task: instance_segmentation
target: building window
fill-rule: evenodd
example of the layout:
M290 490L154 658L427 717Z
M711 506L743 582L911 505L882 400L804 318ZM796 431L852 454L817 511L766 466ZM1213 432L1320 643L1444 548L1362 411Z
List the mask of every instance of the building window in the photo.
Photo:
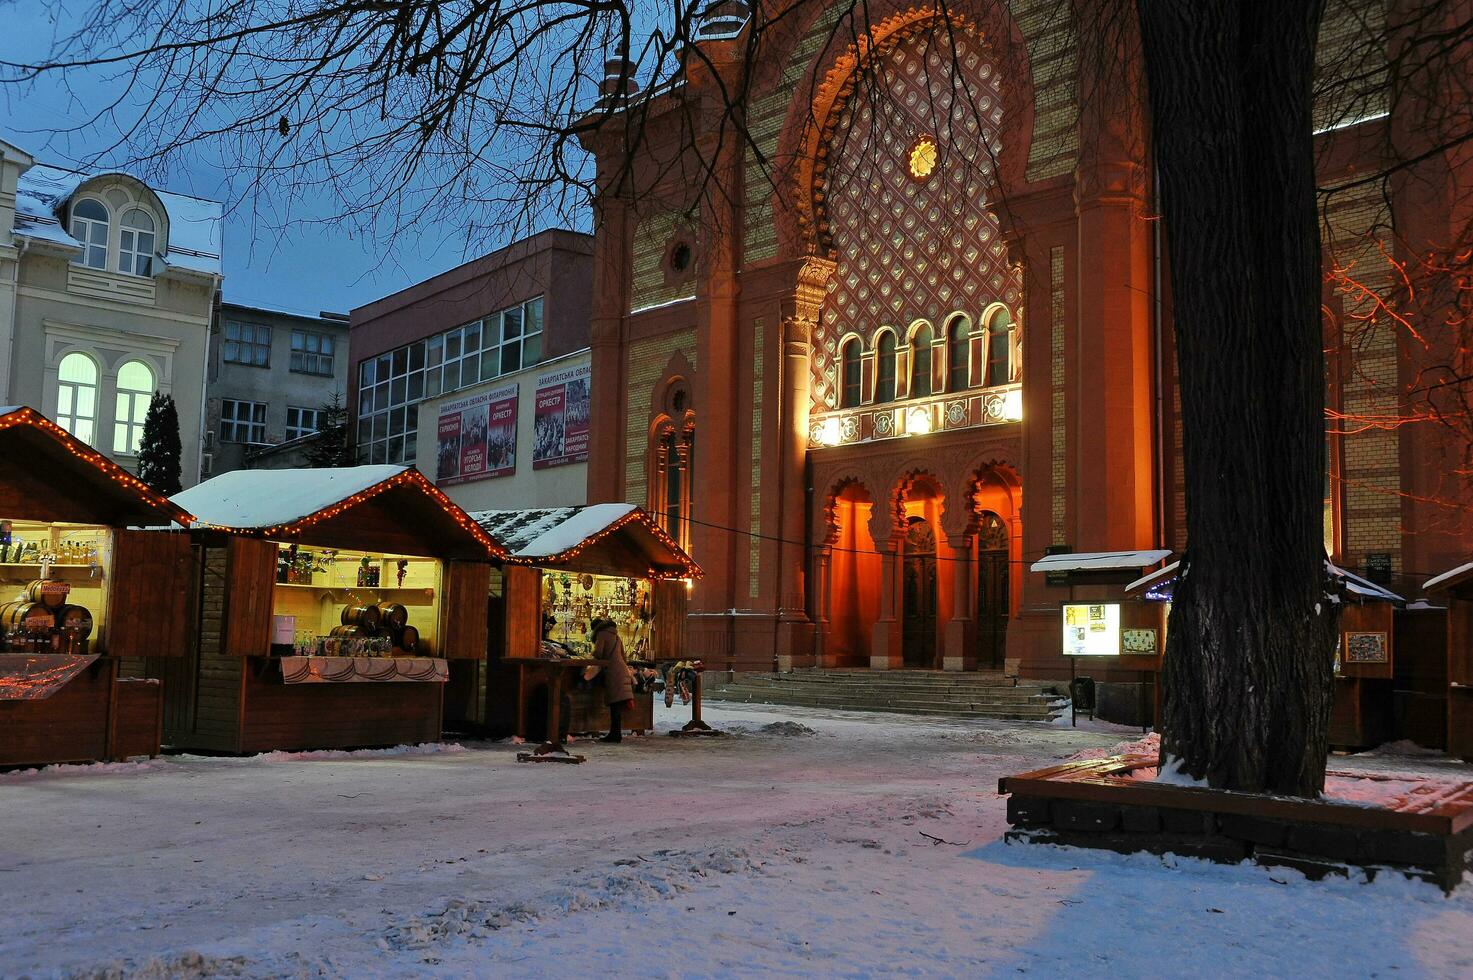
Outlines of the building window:
M145 277L152 275L155 249L155 227L153 219L146 211L135 208L125 213L121 222L119 261L119 272Z
M842 347L841 358L841 388L840 407L848 408L858 406L862 397L862 373L861 362L862 352L860 340L851 339Z
M332 376L334 369L334 349L332 336L308 331L293 331L291 335L291 350L289 370L296 373L325 376Z
M266 440L266 403L226 399L221 402L221 424L220 437L222 442L235 443L264 444Z
M272 332L269 326L233 321L227 321L225 325L225 337L223 358L226 362L261 367L269 367Z
M83 247L76 263L92 268L105 269L107 265L107 252L109 236L109 213L105 205L91 198L78 201L72 209L71 234Z
M896 394L896 352L897 342L893 332L886 330L881 334L877 347L876 381L875 402L882 403L894 401Z
M1008 384L1012 377L1012 323L1010 315L1006 310L999 310L993 316L989 325L988 348L988 363L986 385L991 386Z
M57 423L72 435L89 444L94 442L97 399L98 371L96 363L84 353L72 352L63 357L58 367L58 394Z
M288 407L287 412L286 437L288 440L300 438L320 431L320 409L296 407Z
M660 523L667 534L685 550L690 551L691 484L694 452L694 427L688 425L678 433L673 426L667 427L659 437L657 445L657 491L655 495Z
M139 450L148 409L155 387L154 373L146 364L137 360L129 360L118 371L113 452L119 454L136 455Z
M950 325L947 344L948 354L947 377L949 392L961 392L969 387L969 358L972 329L970 319L965 316L958 316L953 319Z
M929 324L924 324L912 335L912 344L911 371L909 393L909 397L926 397L932 394L932 363L933 331Z

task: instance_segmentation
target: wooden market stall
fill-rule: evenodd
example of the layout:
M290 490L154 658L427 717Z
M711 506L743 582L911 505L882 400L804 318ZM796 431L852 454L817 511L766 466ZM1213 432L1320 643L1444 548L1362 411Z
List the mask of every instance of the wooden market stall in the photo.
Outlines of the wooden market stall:
M1431 578L1424 585L1424 589L1446 605L1447 723L1447 752L1473 762L1473 561Z
M505 553L477 524L414 469L380 465L329 469L238 471L222 475L173 498L194 516L193 531L201 553L196 642L187 663L166 678L165 738L173 746L228 752L362 747L439 740L447 660L485 657L486 601L492 561Z
M567 728L574 733L607 728L608 711L597 686L580 686L579 680L593 650L587 624L595 616L616 621L628 659L649 663L674 663L683 659L688 584L703 572L646 511L629 504L601 504L582 507L473 513L472 518L509 553L492 590L488 619L494 625L481 663L455 662L447 696L447 724L499 734L555 739L562 692L570 694L572 715ZM636 695L636 710L624 719L631 730L647 730L653 726L653 695L647 691Z
M160 685L118 677L120 664L145 657L180 659L187 647L185 585L189 575L191 549L187 533L125 530L133 526L188 524L187 513L33 409L16 407L0 409L0 627L0 766L82 762L157 754L160 746Z

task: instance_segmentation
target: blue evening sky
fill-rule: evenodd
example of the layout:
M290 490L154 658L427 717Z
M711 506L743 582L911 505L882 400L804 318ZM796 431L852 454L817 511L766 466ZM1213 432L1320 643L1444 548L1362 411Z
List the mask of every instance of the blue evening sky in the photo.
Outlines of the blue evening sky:
M348 311L505 244L500 241L481 241L467 254L462 228L403 234L384 245L393 229L379 226L375 242L360 239L332 223L334 203L327 194L316 200L280 201L245 197L244 179L235 182L207 159L207 150L172 159L166 179L154 182L169 190L225 202L224 289L225 300L313 314L321 310ZM0 84L0 136L45 162L67 167L88 160L112 144L118 134L104 126L77 133L60 132L87 122L96 106L115 95L120 87L94 78L74 78L66 85L54 80L27 92ZM0 58L28 62L44 57L50 46L57 16L83 9L97 0L0 0Z

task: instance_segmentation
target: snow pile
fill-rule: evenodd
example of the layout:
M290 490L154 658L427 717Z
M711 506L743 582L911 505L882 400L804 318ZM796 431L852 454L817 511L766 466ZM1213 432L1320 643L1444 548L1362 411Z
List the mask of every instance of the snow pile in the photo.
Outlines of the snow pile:
M1322 799L1326 802L1365 807L1387 807L1409 797L1417 797L1422 803L1430 804L1459 793L1467 787L1467 782L1440 780L1411 776L1372 777L1340 772L1327 773Z
M1155 781L1163 784L1187 787L1195 787L1204 788L1208 786L1206 778L1194 777L1184 771L1184 760L1168 754L1164 759L1164 763L1157 771Z
M86 764L60 764L31 769L23 769L0 773L0 781L15 782L47 778L92 775L131 775L166 768L169 764L160 758L130 762L102 762Z
M140 963L124 959L115 960L68 974L71 980L172 980L191 980L195 978L238 977L247 975L247 959L241 956L223 957L208 956L196 951L187 951L164 957L153 957Z
M655 850L649 858L641 857L616 861L613 869L588 879L563 878L550 893L535 900L500 904L457 898L449 900L441 910L390 928L385 938L388 948L421 950L455 939L480 940L499 930L532 925L581 913L613 909L626 913L679 896L713 875L759 874L761 865L754 863L745 850L738 848L719 848L711 851Z
M1152 732L1133 741L1123 741L1107 749L1099 748L1088 748L1068 756L1065 761L1082 761L1107 758L1118 755L1145 755L1158 756L1160 752L1160 733Z
M414 745L402 745L380 749L338 750L321 750L290 752L277 750L252 756L250 761L273 763L308 761L345 760L462 753L469 750L459 743L428 742Z

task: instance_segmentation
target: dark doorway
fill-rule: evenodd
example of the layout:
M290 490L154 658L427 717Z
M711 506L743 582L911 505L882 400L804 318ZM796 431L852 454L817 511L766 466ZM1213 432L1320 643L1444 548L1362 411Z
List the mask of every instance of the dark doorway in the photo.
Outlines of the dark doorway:
M929 522L922 518L912 516L909 520L904 559L902 643L904 666L915 668L933 668L936 660L937 578L935 533Z
M1006 524L995 514L986 511L982 516L979 539L977 588L978 666L984 669L1001 669L1004 665L1006 632L1010 601L1009 584L1009 557Z

